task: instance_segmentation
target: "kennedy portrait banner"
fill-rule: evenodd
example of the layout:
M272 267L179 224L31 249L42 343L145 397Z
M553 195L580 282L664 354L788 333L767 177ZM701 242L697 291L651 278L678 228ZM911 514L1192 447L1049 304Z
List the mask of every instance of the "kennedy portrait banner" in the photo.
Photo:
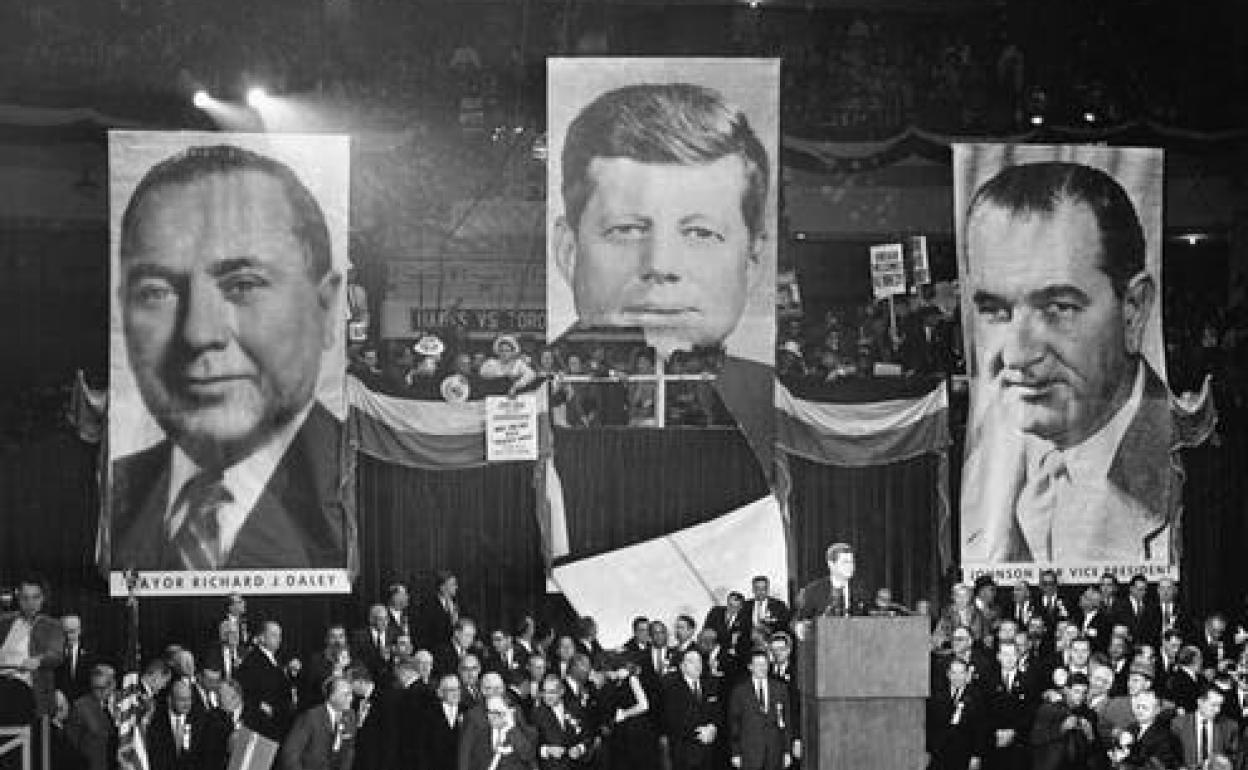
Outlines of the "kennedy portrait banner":
M772 59L577 58L548 61L548 241L547 286L548 340L556 340L573 328L637 328L665 359L672 351L701 346L723 347L728 355L770 365L774 360L778 106L779 61Z
M1181 484L1175 409L1166 381L1161 322L1161 230L1163 157L1161 150L1100 147L984 145L954 146L955 197L960 285L971 399L961 497L961 558L966 580L987 573L1001 580L1036 579L1040 570L1053 568L1064 583L1094 582L1101 573L1177 577Z
M354 490L343 426L347 408L343 387L350 146L346 137L182 132L110 132L110 370L107 465L97 553L114 595L126 595L129 583L141 594L348 593L356 556Z

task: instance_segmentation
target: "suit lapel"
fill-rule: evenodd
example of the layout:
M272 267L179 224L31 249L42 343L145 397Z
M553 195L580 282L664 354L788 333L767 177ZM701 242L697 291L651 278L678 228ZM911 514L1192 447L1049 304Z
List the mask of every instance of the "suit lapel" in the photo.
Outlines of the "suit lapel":
M1123 437L1107 476L1109 481L1146 507L1154 520L1154 528L1159 529L1167 523L1176 491L1172 487L1169 461L1161 468L1156 466L1160 458L1170 461L1174 432L1169 403L1169 393L1166 386L1147 363L1141 363L1145 368L1145 384L1139 409Z

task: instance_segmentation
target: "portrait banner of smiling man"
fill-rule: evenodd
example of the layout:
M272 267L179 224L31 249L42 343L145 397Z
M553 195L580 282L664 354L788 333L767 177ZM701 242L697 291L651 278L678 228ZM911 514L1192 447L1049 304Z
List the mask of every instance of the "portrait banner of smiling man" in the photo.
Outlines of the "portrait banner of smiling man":
M343 285L347 269L347 223L349 199L349 144L346 137L182 132L109 132L111 284L108 458L98 549L113 595L126 595L126 574L138 576L137 591L149 595L348 592L356 552L353 480L345 436Z
M1177 425L1178 405L1167 387L1161 329L1161 234L1163 156L1161 150L1075 146L954 145L954 165L960 283L971 397L961 492L961 557L967 579L986 573L1005 579L1036 578L1040 570L1053 567L1063 582L1089 582L1107 570L1122 575L1177 576L1182 474L1177 451L1183 443Z
M755 398L770 412L775 331L776 223L779 61L773 59L555 58L548 61L547 339L581 341L635 339L651 348L668 373L681 373L671 354L689 350L705 360L721 361L719 391L757 448L769 445L774 428L756 427L740 412Z

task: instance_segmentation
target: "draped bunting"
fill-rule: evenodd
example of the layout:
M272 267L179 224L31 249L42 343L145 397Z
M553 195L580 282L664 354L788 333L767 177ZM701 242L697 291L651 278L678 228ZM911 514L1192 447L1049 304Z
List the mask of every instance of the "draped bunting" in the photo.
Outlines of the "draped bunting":
M795 396L783 383L776 383L777 487L789 529L790 556L794 572L803 580L815 576L823 558L810 550L810 537L818 530L823 545L835 538L863 546L871 539L864 524L881 515L894 522L894 533L909 530L916 543L932 543L932 563L943 570L953 563L953 526L949 482L948 453L951 440L948 425L949 399L945 380L910 379L883 382L865 390L861 383L852 382ZM835 520L843 531L827 526L828 509L822 494L826 484L841 484L846 479L868 480L867 489L893 478L895 484L905 477L910 490L881 490L889 504L883 512L877 507L859 508L839 498L844 514ZM919 589L934 585L939 573L928 574L922 566L927 551L912 565L914 549L909 548L902 582L895 571L878 576L890 580L880 584ZM842 471L817 471L818 466L832 466L839 469L863 469L859 474ZM871 391L897 397L868 401ZM807 507L812 484L818 507ZM822 513L821 521L813 521L815 509ZM929 456L933 462L919 462Z
M855 467L893 463L929 452L944 452L950 442L947 420L948 392L943 381L928 394L911 399L888 400L869 403L820 403L794 397L781 382L776 385L777 437L779 447L787 453L825 464Z

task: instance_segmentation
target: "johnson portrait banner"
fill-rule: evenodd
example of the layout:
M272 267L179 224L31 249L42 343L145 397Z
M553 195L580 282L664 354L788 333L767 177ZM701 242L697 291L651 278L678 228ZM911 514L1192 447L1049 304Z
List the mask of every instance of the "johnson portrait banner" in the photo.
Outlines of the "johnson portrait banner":
M126 595L126 573L136 579L139 594L300 593L348 592L356 555L353 467L345 438L343 290L348 267L349 145L346 137L185 132L110 132L110 370L107 459L97 553L114 596Z
M1154 149L1065 146L954 145L955 198L961 297L971 394L961 498L961 556L966 580L987 572L1003 580L1035 579L1040 569L1054 568L1063 582L1091 582L1104 572L1176 577L1182 477L1175 406L1165 379L1161 318L1162 151Z

